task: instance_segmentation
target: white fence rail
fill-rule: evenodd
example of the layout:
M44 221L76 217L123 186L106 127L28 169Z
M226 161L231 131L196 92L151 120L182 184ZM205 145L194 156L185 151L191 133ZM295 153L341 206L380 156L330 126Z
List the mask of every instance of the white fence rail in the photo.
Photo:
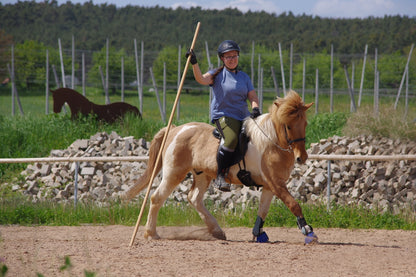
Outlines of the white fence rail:
M106 162L119 161L124 162L145 161L149 160L147 156L105 156L103 157L55 157L33 158L4 158L0 159L0 164L3 163L37 163L35 162L44 163L68 162Z
M0 163L45 163L68 162L76 162L74 189L74 204L76 207L77 201L78 174L79 166L79 162L133 162L137 161L148 162L148 156L107 156L105 157L55 157L33 158L1 158ZM330 210L330 196L331 192L330 188L331 182L331 162L336 160L341 161L396 161L401 160L416 161L416 155L330 155L322 155L310 154L308 159L317 160L328 160L328 168L327 172L328 176L327 180L327 210Z
M339 160L360 161L385 161L406 160L416 160L416 155L330 155L332 154L327 155L323 155L309 154L308 159L321 160L333 160L331 161Z

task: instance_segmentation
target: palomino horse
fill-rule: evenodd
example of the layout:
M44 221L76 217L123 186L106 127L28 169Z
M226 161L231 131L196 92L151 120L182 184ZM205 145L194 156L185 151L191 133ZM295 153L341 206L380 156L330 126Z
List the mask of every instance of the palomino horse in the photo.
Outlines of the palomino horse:
M268 241L267 235L263 230L263 225L274 195L281 199L284 203L297 218L298 226L305 236L305 242L317 241L317 237L314 235L312 227L305 222L300 205L291 195L286 186L286 182L289 178L295 162L304 163L308 157L305 147L306 110L311 107L313 103L305 104L296 92L290 91L285 98L277 98L269 109L269 113L262 115L255 119L248 118L243 122L246 132L250 139L245 157L247 170L251 172L252 179L259 185L263 186L258 213L253 233L259 243ZM193 183L188 195L189 202L196 209L208 228L209 233L214 237L220 239L226 239L225 234L215 219L204 206L203 197L212 179L216 179L217 169L216 155L219 142L212 134L214 127L205 123L192 122L176 127L172 127L167 137L159 164L155 164L157 157L166 129L161 129L155 136L150 146L148 166L144 173L137 181L124 195L125 199L131 199L148 185L154 166L158 172L163 168L162 181L151 197L151 203L145 230L144 237L148 239L158 239L159 237L156 231L156 223L159 210L165 201L175 188L186 176L188 172L192 172L193 178ZM239 167L235 165L230 168L228 178L234 184L242 184L237 177Z
M106 105L98 105L91 102L85 97L76 91L68 88L60 88L54 91L51 90L53 98L54 104L54 112L58 114L61 110L65 102L68 103L71 110L71 119L76 119L79 115L79 113L86 116L90 114L95 114L99 120L103 120L107 122L111 123L118 119L123 117L127 113L129 112L139 116L141 119L141 114L137 108L127 103L121 102L117 102Z

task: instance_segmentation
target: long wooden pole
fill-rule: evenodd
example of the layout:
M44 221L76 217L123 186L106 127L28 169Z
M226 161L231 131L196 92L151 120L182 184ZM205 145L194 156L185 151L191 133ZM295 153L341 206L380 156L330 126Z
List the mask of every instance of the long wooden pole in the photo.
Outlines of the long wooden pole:
M167 129L164 135L162 142L156 161L156 165L159 163L163 150L172 122L175 111L181 92L187 72L191 57L190 54L187 59L180 84L178 88L176 97L170 116L167 126ZM152 173L148 186L146 194L144 199L142 205L139 216L137 220L136 224L130 243L130 247L132 246L136 236L146 203L149 195L151 186L156 173L156 166L155 166ZM199 30L200 26L200 22L198 22L193 39L190 49L194 49L195 44L196 40Z

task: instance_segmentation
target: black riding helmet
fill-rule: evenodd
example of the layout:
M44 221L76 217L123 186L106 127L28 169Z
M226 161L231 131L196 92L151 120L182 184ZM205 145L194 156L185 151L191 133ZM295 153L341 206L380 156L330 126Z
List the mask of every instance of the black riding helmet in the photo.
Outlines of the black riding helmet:
M218 48L217 53L218 51L218 56L221 57L224 55L222 54L232 51L236 51L240 52L240 48L237 43L231 40L226 40L222 42L221 43Z

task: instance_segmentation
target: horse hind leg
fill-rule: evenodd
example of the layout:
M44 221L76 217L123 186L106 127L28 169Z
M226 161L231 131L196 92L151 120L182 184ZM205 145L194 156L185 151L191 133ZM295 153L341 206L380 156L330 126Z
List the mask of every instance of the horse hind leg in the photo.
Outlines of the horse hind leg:
M193 173L193 183L191 188L188 194L188 200L191 205L195 208L203 221L204 221L208 228L208 232L215 238L223 240L226 240L226 236L224 232L220 227L216 219L206 208L203 201L204 195L207 189L212 178L203 173L199 174Z
M179 175L176 171L175 174L170 174L164 170L163 172L163 176L162 180L160 184L151 197L151 201L148 216L144 234L145 239L151 240L154 239L161 239L156 230L157 218L160 209L166 200L173 191L175 187L179 184L179 182L185 178L186 173Z

